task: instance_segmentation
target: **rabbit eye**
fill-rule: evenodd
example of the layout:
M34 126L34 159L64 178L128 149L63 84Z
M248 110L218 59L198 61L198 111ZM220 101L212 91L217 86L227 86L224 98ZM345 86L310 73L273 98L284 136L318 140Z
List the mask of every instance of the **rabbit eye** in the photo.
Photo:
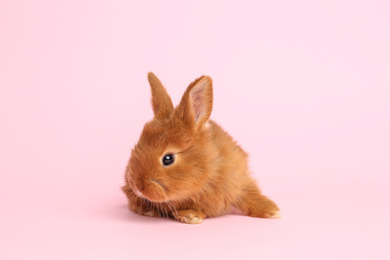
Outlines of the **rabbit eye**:
M174 155L172 154L167 154L163 156L162 161L162 162L164 166L168 166L174 163Z

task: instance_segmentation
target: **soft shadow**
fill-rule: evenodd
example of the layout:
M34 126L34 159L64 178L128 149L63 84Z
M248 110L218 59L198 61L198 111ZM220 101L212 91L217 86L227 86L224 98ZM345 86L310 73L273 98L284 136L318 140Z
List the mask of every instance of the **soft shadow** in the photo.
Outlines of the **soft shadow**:
M104 209L105 217L114 220L122 222L144 224L149 225L158 224L162 222L168 223L169 222L175 222L174 218L160 217L152 217L139 215L129 210L127 204L114 204ZM230 212L225 215L216 218L216 219L221 218L232 216L245 216L239 209L233 208Z
M117 220L125 222L130 222L134 223L134 222L142 224L150 224L161 223L161 221L174 221L173 219L165 217L151 217L139 215L133 212L128 209L127 205L123 204L119 205L115 205L109 209L108 210L109 214L107 215L111 218L117 219Z

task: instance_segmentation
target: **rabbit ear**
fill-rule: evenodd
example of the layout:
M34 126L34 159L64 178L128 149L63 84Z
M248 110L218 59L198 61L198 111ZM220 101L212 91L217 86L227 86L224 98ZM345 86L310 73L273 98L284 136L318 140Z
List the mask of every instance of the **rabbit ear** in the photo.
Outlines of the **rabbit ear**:
M165 89L159 79L151 72L149 72L148 75L148 80L150 84L151 88L151 95L152 93L151 101L154 114L155 118L167 118L171 115L174 110L174 107L172 101L170 97L167 93Z
M212 81L210 77L206 76L202 76L189 85L189 86L184 94L180 104L178 107L177 112L189 125L194 126L196 130L201 129L206 123L211 115L213 103L213 96Z

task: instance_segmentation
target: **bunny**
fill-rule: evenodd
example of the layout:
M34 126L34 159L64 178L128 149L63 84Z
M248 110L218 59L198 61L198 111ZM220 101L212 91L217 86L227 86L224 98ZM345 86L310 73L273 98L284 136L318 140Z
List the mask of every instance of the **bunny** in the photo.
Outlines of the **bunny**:
M125 185L122 189L128 198L130 210L141 215L160 217L171 217L180 222L192 224L201 223L207 217L219 216L230 212L232 208L238 209L244 214L252 217L267 218L279 218L279 208L274 202L262 194L250 174L248 167L248 155L222 128L209 118L212 111L213 99L212 79L207 76L202 76L190 84L184 94L179 105L175 108L168 94L160 81L151 71L148 75L152 96L151 101L154 114L154 118L144 126L143 131L138 142L132 150L125 174Z

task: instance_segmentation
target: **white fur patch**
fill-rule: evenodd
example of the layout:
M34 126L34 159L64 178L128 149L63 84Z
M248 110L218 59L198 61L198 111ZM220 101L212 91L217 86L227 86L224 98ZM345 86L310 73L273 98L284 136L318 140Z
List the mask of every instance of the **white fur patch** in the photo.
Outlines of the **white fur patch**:
M144 197L141 191L140 191L136 189L134 191L138 197L144 198Z
M143 215L151 217L155 216L153 215L155 214L151 211L147 211L149 212L144 212Z

